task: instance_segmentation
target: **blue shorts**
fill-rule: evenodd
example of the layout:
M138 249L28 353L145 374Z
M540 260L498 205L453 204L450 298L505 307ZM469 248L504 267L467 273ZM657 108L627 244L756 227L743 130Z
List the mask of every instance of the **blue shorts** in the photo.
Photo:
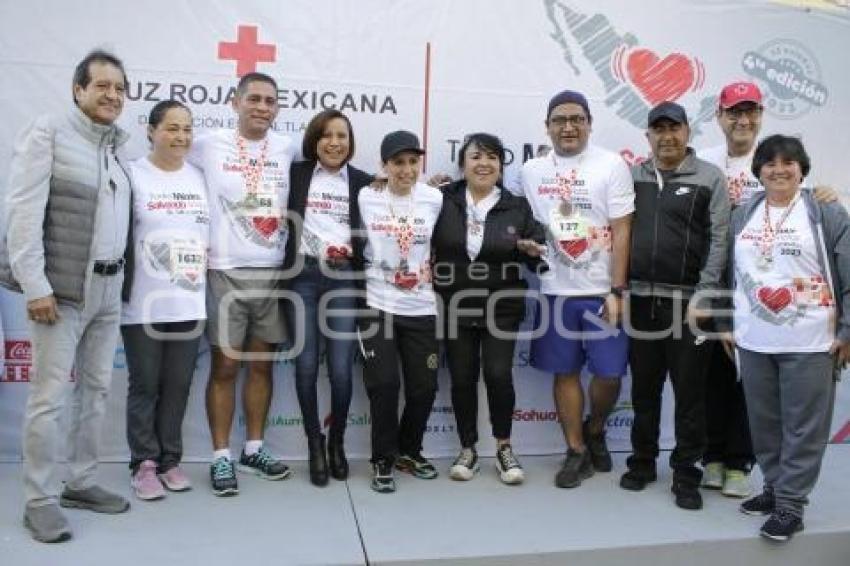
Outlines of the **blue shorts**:
M537 303L534 328L539 329L542 323L546 325L544 333L531 341L530 360L532 367L549 373L566 374L575 374L580 372L586 361L591 375L603 377L622 377L626 372L628 360L628 338L621 325L615 329L608 325L595 322L593 318L598 317L604 300L596 297L570 297L547 295L545 304ZM548 307L548 320L543 319L542 309Z

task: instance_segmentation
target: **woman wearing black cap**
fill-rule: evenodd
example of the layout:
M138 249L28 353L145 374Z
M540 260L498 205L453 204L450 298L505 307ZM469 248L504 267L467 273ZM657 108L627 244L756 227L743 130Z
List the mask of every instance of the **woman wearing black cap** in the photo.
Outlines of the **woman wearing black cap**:
M381 144L381 157L388 180L386 191L364 186L358 197L362 225L359 236L353 238L355 262L365 270L367 314L358 322L359 344L364 361L363 377L370 403L373 477L371 485L376 492L395 492L393 466L424 480L438 476L435 467L421 455L423 435L436 394L438 362L436 327L437 304L431 281L430 257L432 232L444 200L439 190L419 182L423 151L415 134L402 130L386 135ZM404 379L405 406L399 422L398 399L400 384L399 361Z
M516 333L525 314L525 290L527 286L522 276L523 264L535 270L546 265L539 257L544 250L545 234L543 226L534 219L531 208L525 199L513 195L500 185L506 150L497 137L484 133L475 133L467 137L459 152L459 162L464 178L444 188L445 201L434 232L434 286L443 299L446 355L452 383L452 402L462 449L449 471L454 480L471 480L479 466L475 445L478 439L478 379L482 369L486 386L492 432L497 444L496 467L501 481L507 484L520 484L524 478L523 469L513 453L510 441L515 399L512 375Z

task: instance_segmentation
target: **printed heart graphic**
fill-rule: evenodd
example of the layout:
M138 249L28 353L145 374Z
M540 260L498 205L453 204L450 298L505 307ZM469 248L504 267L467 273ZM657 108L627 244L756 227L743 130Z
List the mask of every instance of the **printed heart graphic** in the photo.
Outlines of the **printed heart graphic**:
M350 252L347 246L344 245L340 246L334 246L332 245L327 247L326 252L326 257L333 259L345 259L350 256Z
M793 297L791 291L786 287L775 288L769 287L760 287L757 292L757 298L762 304L774 313L778 313L791 303Z
M264 238L269 239L278 229L278 219L274 217L252 217L252 222L254 227Z
M589 244L588 239L582 238L583 239L569 240L563 240L559 241L559 245L562 251L571 258L577 258L583 254L588 248Z
M694 84L695 76L693 63L689 58L680 53L673 53L661 60L653 51L646 49L638 49L630 52L627 62L628 77L649 103L654 106L664 101L675 101L685 93Z
M418 274L411 272L396 272L394 277L394 281L395 285L403 289L411 289L417 285L418 281Z

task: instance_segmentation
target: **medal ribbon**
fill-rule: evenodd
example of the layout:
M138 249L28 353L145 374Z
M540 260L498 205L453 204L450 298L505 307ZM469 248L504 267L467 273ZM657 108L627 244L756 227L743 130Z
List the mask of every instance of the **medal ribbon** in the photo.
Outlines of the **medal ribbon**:
M407 214L404 216L397 216L390 200L389 190L387 188L387 204L392 220L393 229L392 230L395 235L402 263L406 263L413 240L414 234L413 223L409 217L412 212L412 190L408 198Z
M237 155L246 192L246 196L251 196L256 197L259 186L262 181L264 168L267 157L268 145L268 138L264 140L260 148L260 156L251 164L246 146L246 140L237 133L236 137Z
M770 205L765 197L764 220L761 239L759 239L758 246L762 257L769 261L772 259L776 235L781 231L782 227L789 216L800 197L799 191L782 214L774 227L771 222L769 210Z
M572 197L573 187L580 176L580 172L582 168L582 164L585 154L583 151L578 159L578 163L566 176L561 176L558 172L558 164L553 150L551 154L556 173L556 178L559 186L562 203L572 210Z

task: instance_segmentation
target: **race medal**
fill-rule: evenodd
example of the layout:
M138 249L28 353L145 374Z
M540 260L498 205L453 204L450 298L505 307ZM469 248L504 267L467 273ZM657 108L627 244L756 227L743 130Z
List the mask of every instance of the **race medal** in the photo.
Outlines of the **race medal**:
M560 208L552 209L550 216L549 229L552 235L554 243L559 252L575 262L589 249L589 225L587 220L579 214L573 214L566 216L562 214Z
M258 208L260 203L258 198L255 193L250 193L245 196L241 202L241 205L243 208L252 210Z

